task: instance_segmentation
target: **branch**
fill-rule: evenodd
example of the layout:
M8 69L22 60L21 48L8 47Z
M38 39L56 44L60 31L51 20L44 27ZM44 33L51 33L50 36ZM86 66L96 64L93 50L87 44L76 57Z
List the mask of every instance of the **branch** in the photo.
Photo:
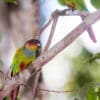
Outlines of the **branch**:
M34 82L32 88L33 86L32 91L33 100L35 99L35 95L37 90L37 88L39 84L39 80L41 73L41 71L40 71L36 73Z
M69 90L61 91L51 90L39 88L38 89L42 91L49 92L62 93L67 93L75 91L73 90Z
M52 14L49 20L48 21L40 31L40 32L37 33L37 36L40 37L40 36L45 29L49 26L53 19L57 19L54 17L65 16L72 16L70 15L77 16L81 16L85 17L90 14L88 13L90 12L87 12L76 10L73 11L68 9L63 9L65 10L55 10Z
M53 15L62 16L84 16L85 17L89 15L91 13L84 11L74 10L74 11L69 9L59 10L58 9L56 10L52 13L52 17Z
M41 32L37 33L37 36L40 37L40 36L45 29L49 26L53 19L52 16L49 20L40 31Z
M42 65L44 65L48 62L60 52L65 48L70 45L74 40L75 42L75 39L79 36L86 30L87 30L89 26L90 26L96 22L100 19L100 10L97 11L88 15L81 24L80 24L72 31L65 37L54 46L50 49L42 54L41 56L37 58L33 64L34 68L36 68L36 70L38 70L44 66ZM15 83L11 84L13 81L11 79L10 83L9 83L6 85L5 85L4 89L0 91L0 100L2 100L4 96L5 97L7 95L15 88L19 85L21 85L21 83L22 82L18 81L19 83L14 82ZM18 79L21 80L21 78Z
M89 16L87 16L81 24L80 24L72 31L65 37L50 49L42 54L39 58L38 56L38 60L37 58L36 60L33 64L34 67L38 70L49 61L54 57L60 52L68 46L74 41L75 41L76 38L81 35L84 31L88 29L88 27L89 27L100 19L100 10L97 11L93 13L89 14Z
M50 45L52 41L52 37L53 39L55 29L57 24L58 16L59 15L54 15L54 19L52 25L50 34L47 42L45 47L44 51L47 51L50 46Z
M11 93L11 91L15 89L17 87L23 84L22 79L20 78L16 80L11 79L13 80L10 79L10 82L7 83L3 89L4 90L0 90L0 100L1 100L10 93ZM6 77L6 76L5 75L5 77ZM8 79L9 79L9 78L8 77ZM5 82L6 84L6 81Z

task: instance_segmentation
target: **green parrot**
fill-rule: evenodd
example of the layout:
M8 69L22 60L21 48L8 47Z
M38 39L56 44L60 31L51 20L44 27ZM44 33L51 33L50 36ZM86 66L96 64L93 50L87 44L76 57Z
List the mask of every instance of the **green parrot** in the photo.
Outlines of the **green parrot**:
M41 46L39 40L35 39L30 39L32 40L27 41L24 46L23 46L17 50L12 61L11 68L11 77L19 76L17 75L29 66L28 65L32 63L34 60L35 62L35 60L40 54L41 50ZM18 97L19 87L18 87L12 91L10 96L11 96L12 99L10 100L17 100L15 99L19 100L16 98L20 98Z
M18 72L20 72L27 68L29 64L31 64L39 55L41 48L41 46L39 40L35 39L30 39L32 40L27 41L24 46L23 46L17 50L14 56L11 66L11 77L14 77L20 73Z
M67 6L72 9L75 10L75 9L78 10L88 11L88 9L87 8L84 0L59 0L59 3L63 5Z
M90 0L92 5L97 9L100 9L100 0Z
M88 7L87 9L86 4L84 0L58 0L60 4L68 7L73 10L87 11L88 11ZM89 34L89 36L91 39L92 40L94 41L92 42L96 42L96 40L95 36L91 27L90 26L87 30ZM84 18L85 17L81 16L82 20L84 20Z

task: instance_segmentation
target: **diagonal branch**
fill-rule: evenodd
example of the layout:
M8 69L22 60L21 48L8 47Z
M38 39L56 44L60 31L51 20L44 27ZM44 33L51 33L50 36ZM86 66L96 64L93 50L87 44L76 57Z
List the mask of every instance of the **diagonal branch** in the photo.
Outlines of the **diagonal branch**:
M53 19L52 16L49 20L40 31L41 32L37 33L37 36L40 37L40 36L45 29L49 26Z
M88 29L88 27L89 27L100 19L100 10L99 10L95 12L90 14L90 15L85 18L87 19L83 19L85 20L80 24L73 30L65 37L54 46L49 50L44 53L37 59L36 60L33 64L34 67L38 70L49 61L54 57L65 48L71 44L73 42L74 42L77 37L81 35L84 31Z
M45 51L47 51L48 47L49 48L52 41L52 39L54 35L54 33L56 26L58 18L58 16L56 16L53 21L52 25L51 30L48 41L47 42L46 46L44 50Z
M72 31L65 37L54 46L50 49L42 54L41 56L37 58L35 62L33 63L34 69L35 67L37 71L38 70L44 66L42 65L44 65L52 59L54 58L52 57L54 57L65 48L70 45L73 41L75 41L76 38L81 35L84 31L88 29L88 27L89 27L100 19L100 10L97 11L93 13L89 14L89 16L87 16L81 24L80 24ZM11 84L12 83L12 79L7 85L5 85L4 89L0 91L0 100L4 99L2 98L4 97L10 93L13 87L14 88L15 88L19 85L21 85L21 82L20 82L21 80L20 78L17 80L20 80L19 83L13 82L15 83Z

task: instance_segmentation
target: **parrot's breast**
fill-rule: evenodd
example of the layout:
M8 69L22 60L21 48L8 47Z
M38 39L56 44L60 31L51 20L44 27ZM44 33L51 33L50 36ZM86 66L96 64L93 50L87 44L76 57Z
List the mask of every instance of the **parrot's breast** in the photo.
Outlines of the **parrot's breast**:
M28 67L29 64L33 62L36 58L36 54L35 51L28 50L24 48L23 50L23 47L19 49L16 53L13 59L13 61L11 67L12 67L11 72L11 76L13 77L19 74L19 72L23 71L24 69Z
M20 65L20 69L23 70L26 68L26 65L23 61Z
M36 56L36 55L35 51L29 50L25 48L24 47L23 52L25 55L26 56L29 58L34 57L32 56Z

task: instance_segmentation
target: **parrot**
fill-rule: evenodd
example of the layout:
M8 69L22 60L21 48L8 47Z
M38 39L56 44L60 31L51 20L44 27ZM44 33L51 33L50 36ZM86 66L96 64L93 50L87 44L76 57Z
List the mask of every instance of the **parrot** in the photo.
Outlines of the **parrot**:
M38 39L30 39L32 40L28 40L24 45L25 46L23 46L17 50L16 51L16 52L13 58L11 66L11 77L13 77L18 76L20 72L21 72L29 66L27 65L29 65L34 61L35 61L36 58L40 55L41 51L41 45ZM19 87L15 88L13 91L12 89L11 96L12 100L16 100L18 97ZM14 92L17 91L16 93Z
M89 12L85 2L84 0L58 0L61 5L64 5L68 7L73 10L86 11L88 11ZM96 38L91 27L90 26L87 30L89 34L89 36L91 39L92 40L94 41L92 42L96 42ZM84 18L85 17L81 16L82 20L84 20Z
M59 3L63 5L67 6L72 9L75 10L88 11L88 9L87 8L84 0L59 0Z
M30 39L32 40L27 41L24 46L23 46L17 50L13 58L13 60L11 66L11 77L14 77L20 73L18 72L20 72L27 68L29 64L30 64L38 57L41 50L40 51L41 47L39 40L35 39Z
M100 9L100 0L90 0L91 4L97 9Z

